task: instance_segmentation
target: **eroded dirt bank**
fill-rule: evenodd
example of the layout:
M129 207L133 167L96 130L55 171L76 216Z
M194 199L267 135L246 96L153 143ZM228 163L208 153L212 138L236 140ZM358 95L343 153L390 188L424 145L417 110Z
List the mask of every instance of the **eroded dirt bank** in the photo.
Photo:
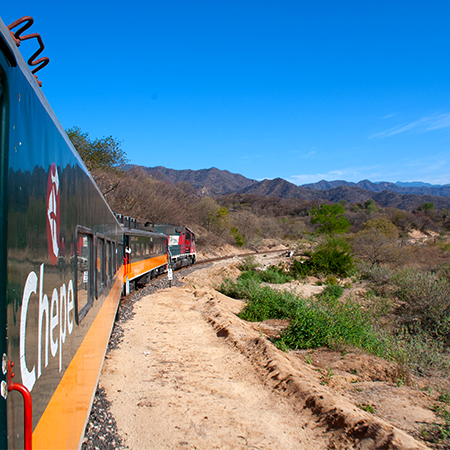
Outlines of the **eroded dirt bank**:
M125 324L122 345L110 352L105 362L99 384L105 391L124 444L131 449L322 449L329 448L340 449L361 448L423 449L427 447L405 433L414 417L402 424L375 416L356 407L351 395L343 395L343 385L355 382L343 374L336 377L342 385L329 386L320 385L322 373L296 355L283 353L273 346L263 332L264 328L243 322L235 315L243 304L219 294L212 288L226 275L236 275L235 263L220 262L194 272L185 278L185 286L162 290L141 299L135 306L135 316ZM431 421L435 416L412 400L409 405L417 408L415 416L422 422ZM402 407L409 409L406 402Z

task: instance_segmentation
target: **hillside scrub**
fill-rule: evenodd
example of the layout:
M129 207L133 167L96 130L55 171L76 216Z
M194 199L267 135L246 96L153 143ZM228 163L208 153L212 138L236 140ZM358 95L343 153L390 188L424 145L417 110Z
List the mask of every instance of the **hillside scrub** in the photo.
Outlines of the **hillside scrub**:
M275 273L282 273L283 269L272 266L264 270L258 270L253 261L249 259L240 266L242 273L236 281L226 279L219 288L220 292L231 297L244 300L246 304L238 316L247 321L262 321L272 319L286 319L291 323L274 343L283 350L325 347L333 349L355 347L398 364L403 382L408 382L409 372L420 376L434 374L447 375L450 370L450 360L448 334L449 316L449 270L444 269L440 275L411 269L400 270L384 265L362 267L362 275L368 280L375 291L369 291L362 300L357 301L350 296L342 297L345 288L339 284L327 285L323 293L306 299L287 291L274 290L267 286L260 286L264 281L274 283L283 281ZM394 312L398 320L392 319ZM379 296L376 292L389 297ZM285 282L290 281L288 275Z
M277 341L276 345L283 349L315 348L325 346L332 348L349 345L361 348L379 356L385 356L390 354L389 349L383 348L384 342L382 336L377 333L373 324L376 317L372 311L368 311L350 299L340 302L339 298L344 290L339 286L328 286L322 294L313 299L303 299L287 291L282 292L258 285L263 277L254 271L242 272L240 277L235 281L226 278L218 290L229 297L246 299L246 305L239 315L242 319L250 321L262 321L270 319L290 319L290 324Z

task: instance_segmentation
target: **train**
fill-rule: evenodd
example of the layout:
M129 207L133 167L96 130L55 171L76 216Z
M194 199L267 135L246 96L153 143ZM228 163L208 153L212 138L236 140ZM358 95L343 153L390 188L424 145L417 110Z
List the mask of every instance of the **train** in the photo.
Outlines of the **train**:
M32 19L27 17L7 27L0 18L0 266L0 352L2 359L0 410L0 449L77 449L81 446L105 353L121 297L129 291L131 285L147 281L184 261L195 262L195 236L188 228L175 226L172 236L156 225L140 225L133 219L114 214L68 137L42 92L35 68L32 72L18 50L17 44ZM45 58L33 62L39 51L28 61L35 65Z
M167 235L168 237L168 244L169 260L170 266L174 269L176 269L194 264L196 259L195 234L192 230L184 226L164 223L151 223L147 222L145 225L150 230Z

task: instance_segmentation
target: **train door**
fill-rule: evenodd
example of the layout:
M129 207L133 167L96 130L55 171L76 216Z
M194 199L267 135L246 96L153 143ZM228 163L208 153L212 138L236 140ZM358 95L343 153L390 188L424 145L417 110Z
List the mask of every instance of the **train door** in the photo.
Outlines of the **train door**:
M7 267L6 263L7 259L7 190L8 158L7 134L8 126L8 97L7 82L5 72L0 61L0 241L0 287L0 353L2 361L1 386L0 411L0 448L7 448L7 417L6 408L7 386L6 382L7 362L7 337L6 332L7 328L6 299Z

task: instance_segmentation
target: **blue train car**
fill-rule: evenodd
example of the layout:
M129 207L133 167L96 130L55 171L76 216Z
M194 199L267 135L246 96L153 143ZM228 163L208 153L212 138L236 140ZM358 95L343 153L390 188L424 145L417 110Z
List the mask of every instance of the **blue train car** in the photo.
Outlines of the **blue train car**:
M33 448L42 449L60 449L79 448L90 409L105 351L114 320L123 282L123 233L121 227L71 143L44 96L35 78L19 52L9 30L0 19L0 266L0 353L2 357L0 412L0 449Z

